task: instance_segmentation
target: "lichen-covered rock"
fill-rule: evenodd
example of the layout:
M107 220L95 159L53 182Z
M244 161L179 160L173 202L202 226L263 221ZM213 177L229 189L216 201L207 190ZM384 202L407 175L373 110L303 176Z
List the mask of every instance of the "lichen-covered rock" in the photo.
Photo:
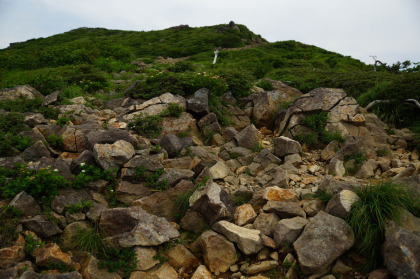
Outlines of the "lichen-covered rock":
M178 270L182 270L182 272L188 272L193 270L199 265L199 261L185 246L181 245L175 245L166 251L165 255L170 265Z
M293 245L297 253L300 267L304 274L311 274L319 272L335 261L338 257L353 246L354 238L349 225L343 220L321 211L314 217L310 221L302 233Z
M103 237L112 244L118 247L129 247L138 245L143 246L152 246L161 244L179 236L179 232L164 218L158 217L150 214L138 207L132 207L128 208L116 208L107 210L102 213L99 225L100 232Z
M271 236L277 224L280 220L276 214L272 213L260 213L253 223L254 228L261 231L262 234L269 236Z
M280 220L274 229L273 233L275 242L278 243L288 244L292 244L298 237L302 231L304 227L308 224L308 222L305 218L299 217L293 217L295 218L288 219L284 219Z
M13 101L20 100L26 98L28 99L43 98L43 95L37 91L37 90L32 87L28 85L21 85L11 88L1 89L0 92L0 101L4 101L8 100Z
M25 254L24 247L20 246L11 246L13 247L8 247L0 249L0 267L1 269L5 269L15 265L16 264L21 261L25 258Z
M155 248L151 247L135 247L134 250L135 253L138 261L136 267L136 269L141 271L145 271L150 269L156 265L159 264L159 260L155 259L155 257L157 253Z
M342 190L342 191L332 197L330 201L329 201L325 210L325 212L338 217L343 218L349 213L353 204L359 200L359 198L355 192L348 190Z
M167 135L166 135L161 139L159 143L167 152L169 157L175 157L180 153L182 149L188 146L192 145L192 138L189 137L181 138L175 135L169 134Z
M294 202L299 200L299 198L297 194L291 190L287 189L282 189L276 186L272 186L274 187L267 187L264 191L264 193L263 198L268 201L287 201Z
M71 263L71 259L69 255L61 251L60 247L57 244L53 243L49 243L39 249L40 251L37 252L36 259L36 264L39 265L48 265L49 263L56 264L65 264L69 265Z

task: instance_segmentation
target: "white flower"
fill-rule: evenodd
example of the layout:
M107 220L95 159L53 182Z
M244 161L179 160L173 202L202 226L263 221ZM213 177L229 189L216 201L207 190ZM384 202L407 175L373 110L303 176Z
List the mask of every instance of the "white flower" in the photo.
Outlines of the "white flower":
M84 170L80 171L83 173L86 171Z
M86 163L81 163L80 166L84 166L85 164Z
M114 192L115 191L111 189L110 192Z
M59 170L58 169L54 169L54 172L58 172Z

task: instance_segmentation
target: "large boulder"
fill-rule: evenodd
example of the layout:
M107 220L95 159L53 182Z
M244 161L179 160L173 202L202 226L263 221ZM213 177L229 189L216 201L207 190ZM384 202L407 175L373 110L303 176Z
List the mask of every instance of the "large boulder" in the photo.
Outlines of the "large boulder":
M33 231L38 234L44 237L50 237L58 234L62 232L60 228L57 225L57 224L49 220L43 215L37 215L33 217L32 218L23 220L22 223L27 229Z
M28 195L25 191L22 191L14 197L14 198L9 204L9 206L11 206L16 209L22 210L24 215L27 216L34 216L37 214L41 213L41 209L39 205L32 196Z
M279 157L281 157L293 154L298 154L302 152L302 149L300 143L296 141L286 137L280 136L281 137L276 137L274 140L274 154Z
M24 150L24 151L21 155L21 156L24 160L28 162L31 161L37 161L44 157L51 157L51 153L50 153L45 145L42 141L37 141L36 143Z
M187 110L191 112L192 114L196 116L201 117L209 113L208 96L209 91L205 88L203 88L196 91L193 96L188 99L187 100Z
M130 143L123 140L119 140L112 144L95 144L93 151L95 158L97 162L103 169L107 170L111 170L116 168L120 168L122 166L132 158L135 154L134 147Z
M353 246L354 238L349 225L343 220L328 214L322 211L320 211L316 216L312 218L302 233L293 245L297 253L300 267L304 274L311 274L323 271L341 255Z
M123 140L130 143L134 146L138 145L137 144L137 141L135 137L131 135L128 131L124 130L116 129L111 127L107 130L95 130L90 132L86 134L86 145L87 149L92 150L95 144L112 144L119 140Z
M117 247L146 246L153 246L161 244L179 236L179 232L164 218L155 216L148 213L139 207L132 207L128 208L116 208L107 210L102 213L99 225L100 232L103 237L113 245Z
M254 125L250 125L243 129L237 134L234 137L238 144L238 146L246 148L251 149L255 148L258 144L259 136L259 132L255 127Z
M161 139L159 143L167 152L169 157L176 157L182 150L184 147L192 145L192 138L188 137L184 138L181 138L175 135L167 134L169 135L166 135Z
M1 89L0 92L0 101L4 101L9 100L14 101L24 99L28 99L43 98L43 95L41 94L35 89L28 85L21 85L11 88Z

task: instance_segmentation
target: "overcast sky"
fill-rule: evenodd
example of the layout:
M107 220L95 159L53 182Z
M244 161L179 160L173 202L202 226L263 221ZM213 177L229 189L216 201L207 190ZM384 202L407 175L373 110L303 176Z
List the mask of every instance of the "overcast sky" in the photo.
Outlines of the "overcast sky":
M270 42L289 40L294 40L317 46L370 63L374 61L368 56L376 55L378 59L390 64L400 61L409 60L413 62L420 62L420 0L149 0L27 0L0 0L0 48L7 48L10 42L24 41L32 38L45 37L65 32L80 27L102 27L110 29L145 31L162 29L182 24L187 24L192 27L214 25L233 21L245 25L253 32L261 35Z

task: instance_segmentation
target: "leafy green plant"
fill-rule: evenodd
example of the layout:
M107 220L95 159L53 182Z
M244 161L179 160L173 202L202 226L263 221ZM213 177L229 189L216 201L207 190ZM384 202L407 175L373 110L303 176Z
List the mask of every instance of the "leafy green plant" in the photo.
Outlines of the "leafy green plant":
M62 127L69 124L71 122L69 121L74 121L74 117L68 117L62 116L64 117L59 117L57 120L56 124Z
M51 262L49 261L46 266L47 270L57 270L62 273L66 272L70 272L75 270L74 267L69 266L68 264L55 262Z
M134 118L128 125L129 129L130 129L141 135L149 137L155 137L159 136L162 130L161 123L162 119L161 116L153 115L147 115L145 116L141 114Z
M18 134L19 132L24 131L28 129L24 122L24 116L22 113L12 112L11 113L3 114L0 115L0 132L4 134L10 133L14 135Z
M270 81L264 80L262 80L255 85L261 88L265 90L263 91L269 91L273 90L273 86Z
M63 147L64 141L63 143L63 138L62 136L58 136L54 134L50 134L46 139L49 145L50 145L54 148L58 149L62 149Z
M69 182L56 171L51 170L50 168L40 169L37 172L29 169L22 165L18 165L13 169L6 169L0 168L0 177L12 178L7 180L5 179L1 179L2 185L1 183L0 188L4 197L13 197L20 192L24 190L34 198L50 205L51 202L58 193L58 188L69 187Z
M117 182L116 176L116 172L113 170L105 170L99 167L82 163L80 166L80 172L78 175L74 176L74 180L72 186L75 188L80 188L84 187L87 183L95 181L102 179L108 181L111 186L115 186Z
M78 213L89 209L93 206L93 201L86 202L83 199L81 204L75 203L77 204L71 204L66 206L67 212L70 214Z
M33 142L29 137L24 136L14 135L12 133L9 133L5 134L0 134L0 156L11 156L16 155L20 152L24 151L28 147L32 146Z
M395 135L395 131L394 130L390 128L386 128L385 131L387 134L388 135Z
M242 154L235 152L229 152L229 155L230 159L236 159L242 156L240 155Z
M34 239L33 235L32 234L28 234L25 238L25 252L29 254L32 254L35 249L40 248L46 244L42 241Z
M0 208L0 235L2 236L0 239L0 248L9 247L13 245L16 240L18 236L17 229L16 229L21 223L23 212L10 206Z
M356 189L356 193L360 199L353 204L350 212L346 217L346 219L352 229L356 239L356 246L361 253L365 252L369 253L368 261L365 267L367 271L374 269L381 263L381 255L380 250L381 246L384 241L384 229L387 219L389 219L399 223L401 214L403 208L413 213L414 215L419 216L420 212L420 204L416 194L409 188L403 185L395 183L391 181L382 181L375 185L367 185Z
M326 204L330 201L333 196L332 194L326 191L322 190L318 190L313 196L315 199L319 199L320 200L325 204Z
M159 179L164 172L164 169L157 169L154 173L148 174L146 168L143 166L139 166L134 169L137 178L144 180L147 182L146 186L152 188L157 191L161 191L165 190L169 188L168 180L166 179L161 180Z
M137 263L138 261L135 253L132 248L128 247L123 249L117 249L111 247L111 248L107 249L104 258L99 261L98 266L100 268L107 268L107 272L123 272L123 278L128 279L132 271L136 270Z
M168 105L160 114L161 117L175 117L179 118L180 117L182 113L184 108L176 103L169 103Z
M250 149L254 152L259 152L263 150L264 148L260 142L258 142Z

